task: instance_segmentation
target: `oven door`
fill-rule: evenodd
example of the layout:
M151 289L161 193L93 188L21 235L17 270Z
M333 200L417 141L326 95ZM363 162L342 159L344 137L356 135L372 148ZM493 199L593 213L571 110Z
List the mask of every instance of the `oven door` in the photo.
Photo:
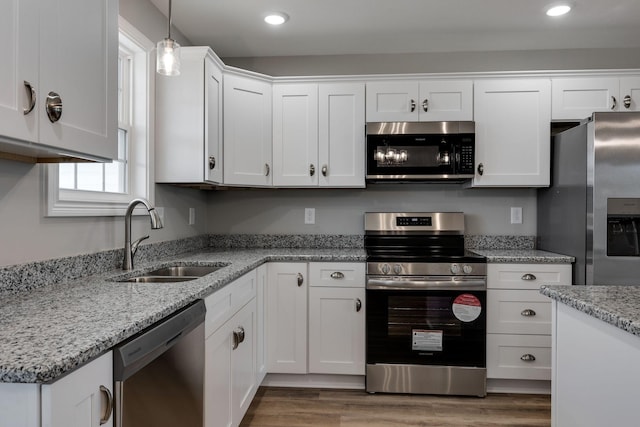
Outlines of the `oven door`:
M367 283L366 297L367 301L366 324L366 365L377 364L432 365L486 368L486 278L482 277L427 277L399 280L369 277Z

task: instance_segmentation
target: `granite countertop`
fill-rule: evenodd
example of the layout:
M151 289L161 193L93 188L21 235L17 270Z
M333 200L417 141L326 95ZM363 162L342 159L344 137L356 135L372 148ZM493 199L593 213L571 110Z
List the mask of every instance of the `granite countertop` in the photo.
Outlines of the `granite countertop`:
M610 285L602 286L541 286L541 293L559 302L600 320L610 324L634 335L640 336L640 286L623 285L617 286Z
M131 273L118 270L74 280L40 287L19 293L0 296L0 382L27 383L47 383L95 358L135 334L192 302L208 295L265 262L271 261L304 262L361 262L365 260L364 249L273 249L266 249L202 250L139 265ZM214 263L229 263L229 265L204 277L191 281L172 283L127 283L114 281L125 274L129 277L171 264L204 264Z
M472 252L485 256L488 263L544 263L557 264L561 263L566 264L575 262L575 258L570 256L540 250L530 249L471 249Z

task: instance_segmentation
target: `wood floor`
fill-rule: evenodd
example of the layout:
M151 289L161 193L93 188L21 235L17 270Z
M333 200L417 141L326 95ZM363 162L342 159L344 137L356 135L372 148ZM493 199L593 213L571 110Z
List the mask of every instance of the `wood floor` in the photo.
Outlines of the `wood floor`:
M550 395L490 394L486 398L468 397L451 397L386 394L369 394L360 390L340 390L262 387L258 391L240 427L305 427L309 426L330 427L432 427L491 427L495 426L526 427L550 426Z

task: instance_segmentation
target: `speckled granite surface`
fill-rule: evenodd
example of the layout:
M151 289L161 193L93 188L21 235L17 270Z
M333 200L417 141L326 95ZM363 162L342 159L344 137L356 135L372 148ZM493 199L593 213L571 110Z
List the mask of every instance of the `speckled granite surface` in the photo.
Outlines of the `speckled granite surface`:
M543 286L540 292L545 295L566 305L635 335L640 337L640 286L616 286L608 285L606 286Z
M529 249L522 249L518 250L510 249L471 249L472 252L485 256L488 263L550 263L554 264L563 263L572 263L576 261L574 257L539 250Z
M316 234L302 235L237 234L229 235L209 235L209 246L216 248L318 248L364 248L364 235L320 235Z
M512 236L506 235L500 236L478 235L465 235L465 247L468 249L496 249L523 250L534 249L535 246L536 236Z
M266 261L339 261L360 262L365 260L364 249L255 249L237 250L207 249L155 262L139 263L135 270L127 273L117 270L51 285L47 285L17 293L6 293L0 296L0 382L42 383L51 381L98 356L124 340L195 300L211 293ZM143 273L176 262L185 264L230 263L228 266L197 280L174 283L116 283L115 278Z

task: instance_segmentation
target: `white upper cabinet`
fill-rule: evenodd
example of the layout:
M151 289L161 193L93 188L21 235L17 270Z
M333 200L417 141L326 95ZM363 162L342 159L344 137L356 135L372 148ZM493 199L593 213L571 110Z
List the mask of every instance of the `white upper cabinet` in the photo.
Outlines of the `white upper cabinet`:
M156 105L155 180L160 183L223 183L222 128L222 63L209 48L205 47L182 47L181 75L168 77L157 75L156 80Z
M454 80L450 81L430 80L428 81L403 81L373 82L367 83L366 100L366 122L413 121L473 121L473 82L469 80Z
M311 83L301 84L275 83L274 88L273 111L273 161L274 169L273 186L284 187L364 187L364 83Z
M320 168L319 185L323 187L365 187L365 87L364 83L354 82L352 83L323 83L319 85L319 164Z
M318 186L318 84L275 84L273 88L273 165L274 173L273 186Z
M628 76L624 77L612 76L605 76L601 77L576 77L556 78L552 79L552 120L582 120L588 118L595 112L618 111L640 111L640 76Z
M474 103L476 138L476 172L473 182L473 187L531 187L548 186L550 181L550 146L551 84L548 79L501 79L497 80L476 80L474 87Z
M0 21L8 57L17 59L5 61L0 65L0 134L4 136L0 151L21 155L34 161L37 157L58 158L61 154L93 159L111 159L117 157L117 100L118 0L61 0L41 2L14 0L5 3Z
M225 74L223 82L224 130L224 184L229 185L270 186L272 182L272 84L258 77Z

